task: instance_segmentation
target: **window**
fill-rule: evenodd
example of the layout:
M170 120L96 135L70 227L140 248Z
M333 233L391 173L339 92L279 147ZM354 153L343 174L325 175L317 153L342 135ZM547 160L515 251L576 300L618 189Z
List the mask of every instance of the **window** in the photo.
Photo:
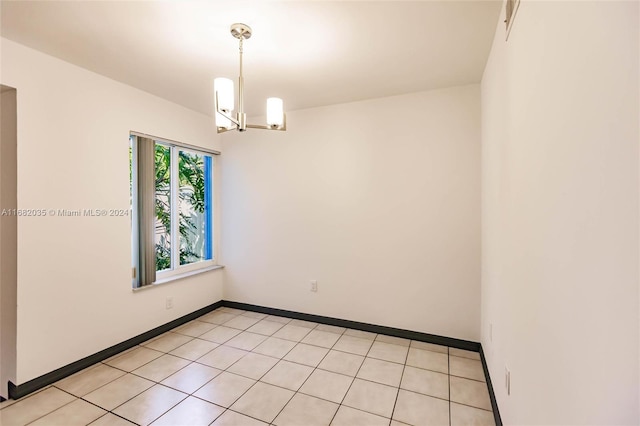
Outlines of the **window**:
M130 174L132 215L133 277L133 286L138 287L162 281L174 276L215 265L213 237L213 181L214 153L180 144L139 135L132 135L130 139Z

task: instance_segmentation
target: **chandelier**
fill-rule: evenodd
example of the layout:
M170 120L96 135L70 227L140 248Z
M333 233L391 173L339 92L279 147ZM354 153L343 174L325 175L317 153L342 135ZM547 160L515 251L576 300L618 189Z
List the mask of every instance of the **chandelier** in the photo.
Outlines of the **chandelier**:
M235 117L232 112L235 106L234 93L234 84L232 80L227 78L215 78L214 83L217 132L220 133L232 130L245 131L249 128L286 131L286 116L283 111L283 102L281 98L272 97L267 99L266 125L255 125L246 123L246 114L244 110L243 51L243 41L250 38L252 34L251 28L247 25L240 23L236 23L231 26L231 35L239 40L239 67L238 90L238 107Z

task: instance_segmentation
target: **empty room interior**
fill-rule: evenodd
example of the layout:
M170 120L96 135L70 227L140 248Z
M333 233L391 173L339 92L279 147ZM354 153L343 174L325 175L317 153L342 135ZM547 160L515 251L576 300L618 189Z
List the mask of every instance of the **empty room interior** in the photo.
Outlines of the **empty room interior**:
M0 425L434 425L638 425L640 421L640 12L638 1L437 0L433 1L1 1L0 10Z

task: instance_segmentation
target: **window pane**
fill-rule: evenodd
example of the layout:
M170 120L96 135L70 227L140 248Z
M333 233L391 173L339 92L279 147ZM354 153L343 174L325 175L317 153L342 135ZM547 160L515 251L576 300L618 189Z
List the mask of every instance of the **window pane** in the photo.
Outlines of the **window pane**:
M205 260L211 259L210 226L210 174L211 158L205 155L184 151L179 151L179 188L178 192L179 206L178 218L179 222L180 266Z
M157 143L155 144L155 194L156 230L155 234L156 256L156 271L171 269L171 165L171 148Z

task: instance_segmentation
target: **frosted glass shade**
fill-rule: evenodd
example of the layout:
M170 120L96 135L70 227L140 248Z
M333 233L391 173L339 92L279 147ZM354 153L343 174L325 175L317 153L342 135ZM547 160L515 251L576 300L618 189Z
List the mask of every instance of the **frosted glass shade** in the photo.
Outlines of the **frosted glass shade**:
M218 108L223 110L230 111L234 110L234 85L232 80L227 78L214 78L214 89L217 93L218 101Z
M267 124L271 126L279 126L283 125L283 119L284 115L283 108L283 102L281 98L272 97L267 99Z
M216 78L214 81L214 90L217 95L217 99L218 103L217 108L222 110L226 110L229 115L234 108L234 85L232 80L225 78ZM216 111L216 126L230 129L234 125L231 121Z

